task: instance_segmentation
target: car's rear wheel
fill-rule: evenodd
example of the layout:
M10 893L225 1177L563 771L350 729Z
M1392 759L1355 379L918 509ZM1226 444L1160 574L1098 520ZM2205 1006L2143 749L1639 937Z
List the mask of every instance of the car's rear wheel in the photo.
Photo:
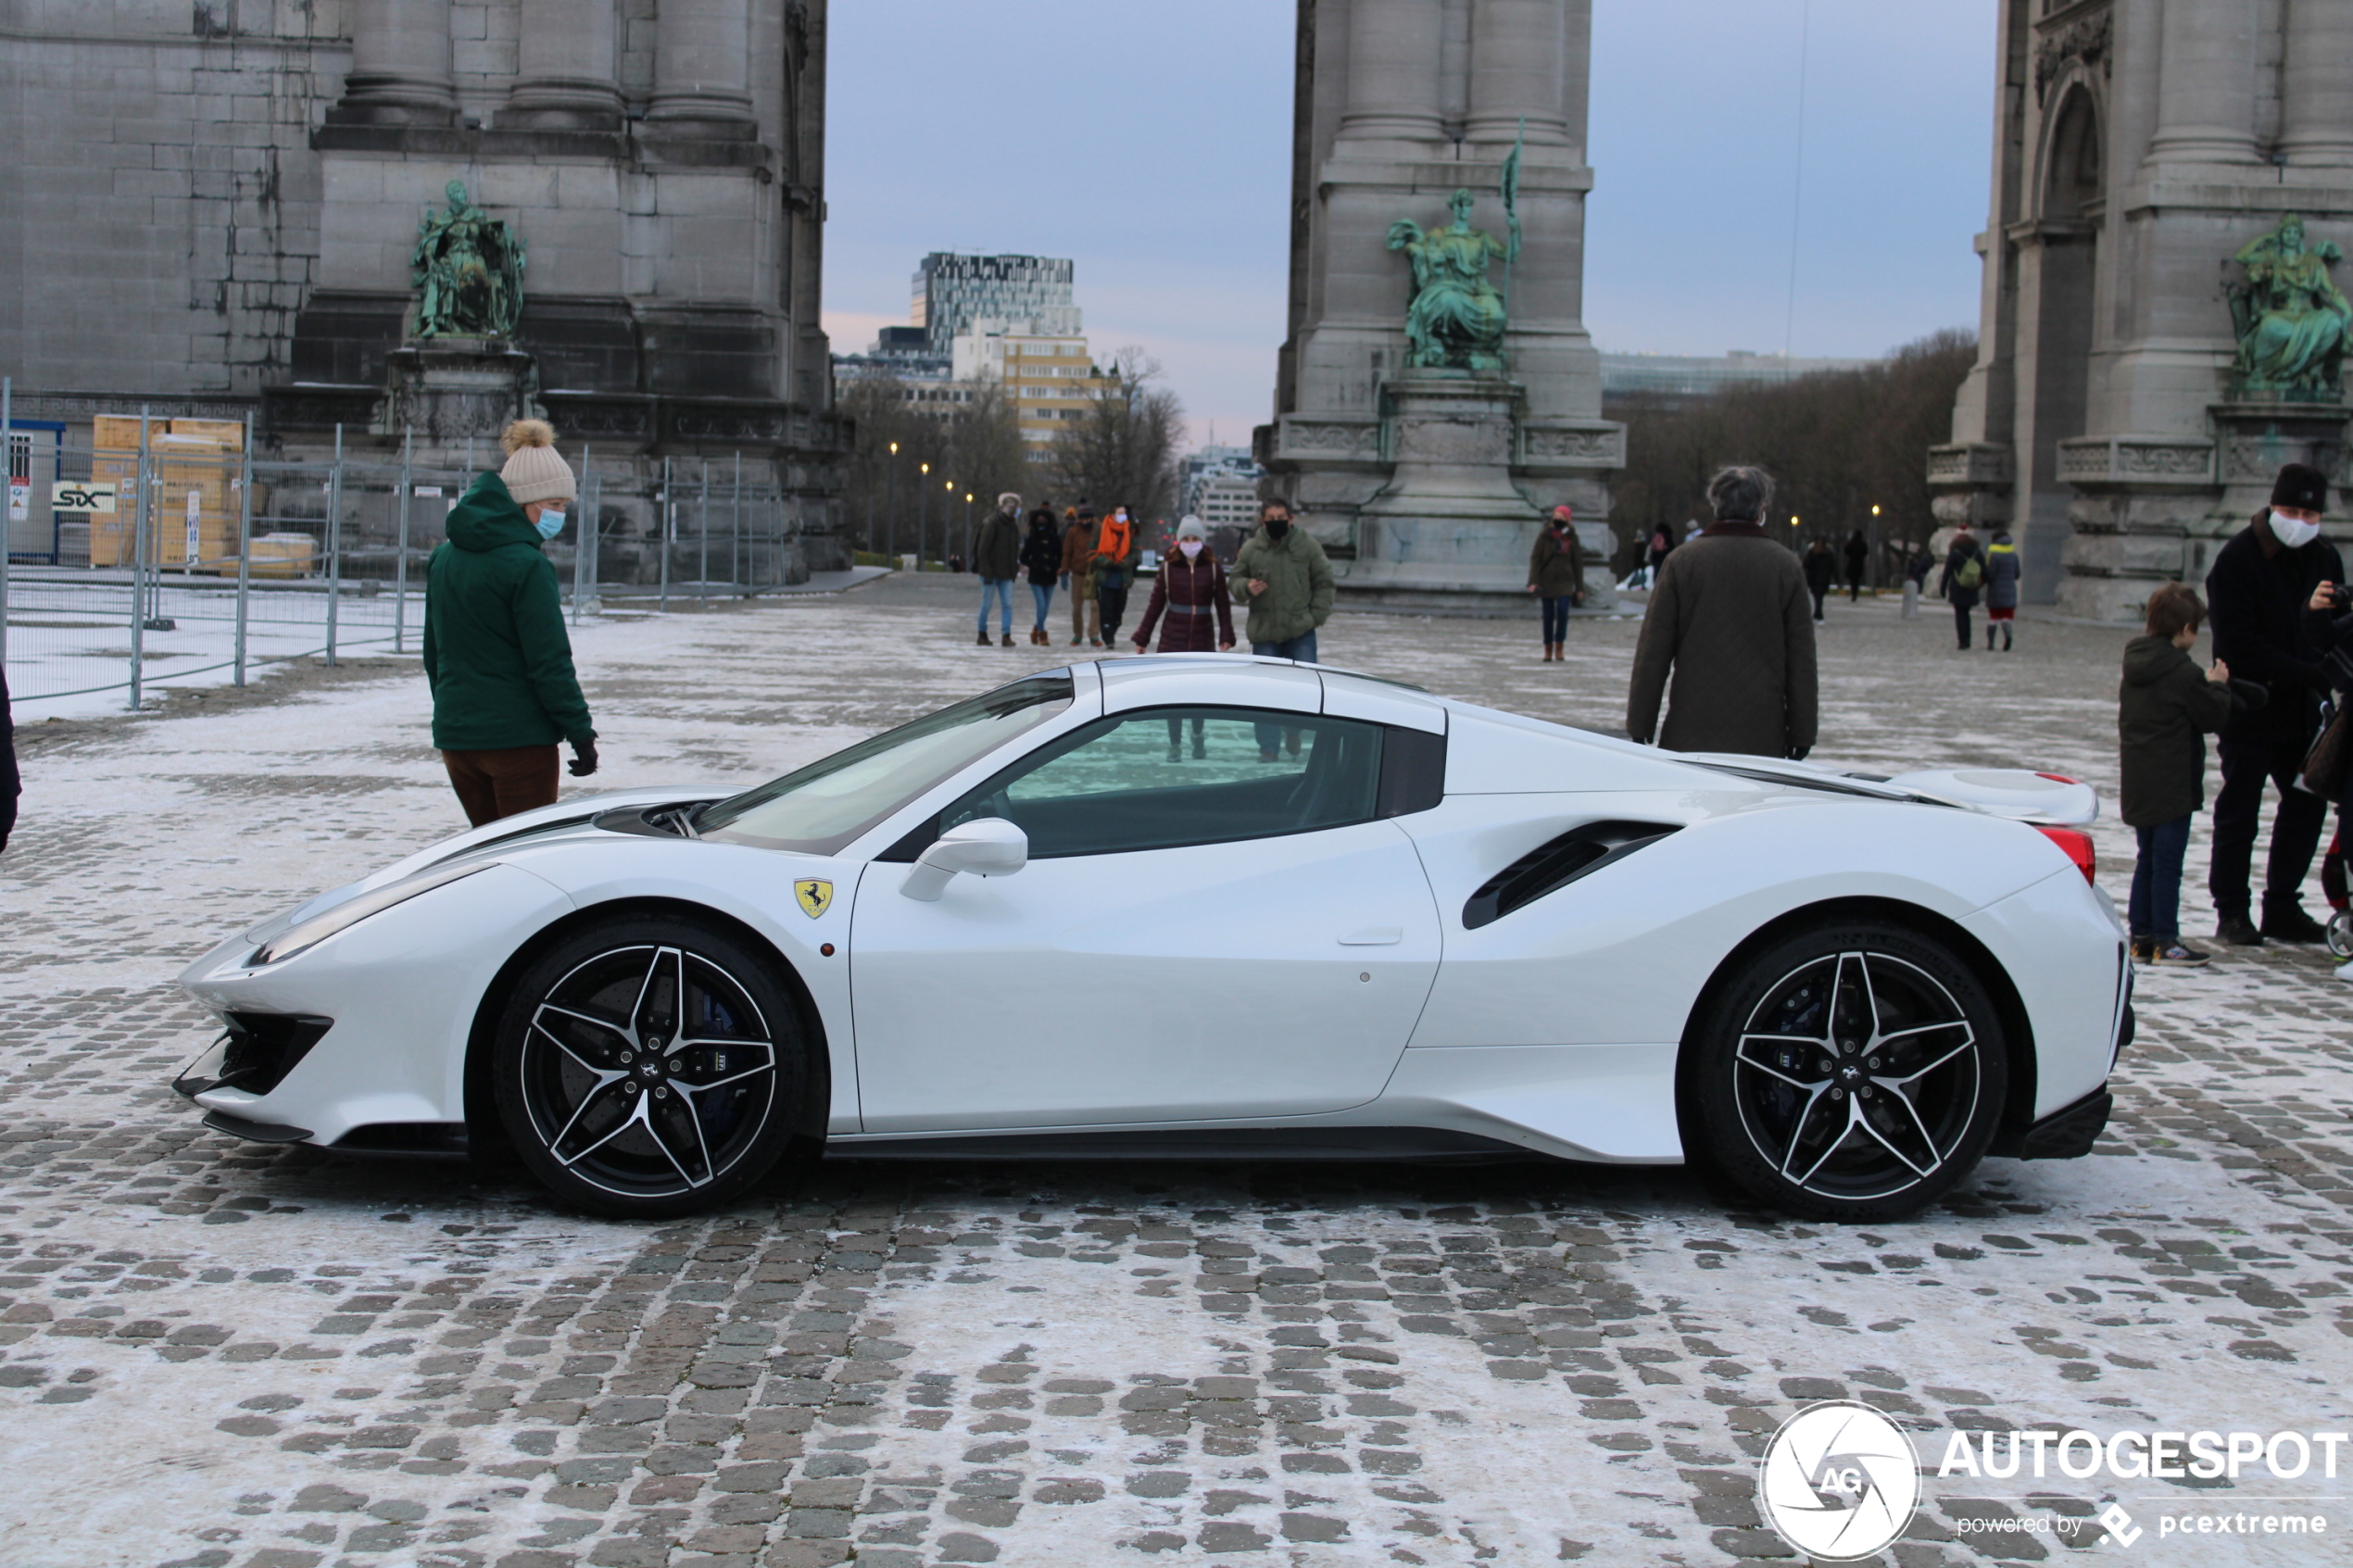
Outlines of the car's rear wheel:
M1967 964L1944 944L1893 923L1864 920L1796 933L1743 960L1699 1023L1688 1084L1693 1152L1755 1198L1795 1215L1836 1221L1883 1222L1910 1212L1947 1193L1979 1163L1996 1131L2007 1085L2007 1047L1993 998Z
M811 1083L810 1047L794 1002L774 972L774 960L725 931L680 918L618 917L575 931L541 955L520 975L497 1024L493 1072L500 1119L520 1158L556 1195L579 1207L619 1217L661 1218L698 1210L733 1199L766 1174L793 1142Z

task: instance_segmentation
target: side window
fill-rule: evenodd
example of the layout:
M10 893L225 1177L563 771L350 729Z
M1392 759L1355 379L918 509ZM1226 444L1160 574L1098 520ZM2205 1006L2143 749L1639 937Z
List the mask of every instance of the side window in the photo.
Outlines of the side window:
M1002 817L1024 828L1034 859L1117 853L1304 833L1372 820L1378 812L1384 729L1375 723L1313 714L1220 708L1165 708L1109 717L1015 764L950 807L938 818L941 830L980 817Z

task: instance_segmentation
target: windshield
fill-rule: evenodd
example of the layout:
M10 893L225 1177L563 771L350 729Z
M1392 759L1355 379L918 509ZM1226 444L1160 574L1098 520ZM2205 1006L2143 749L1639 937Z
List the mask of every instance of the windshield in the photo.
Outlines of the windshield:
M825 854L836 853L910 802L1008 741L1067 709L1074 698L1073 678L1066 669L1026 678L870 738L791 773L703 809L693 824L700 837L767 847Z

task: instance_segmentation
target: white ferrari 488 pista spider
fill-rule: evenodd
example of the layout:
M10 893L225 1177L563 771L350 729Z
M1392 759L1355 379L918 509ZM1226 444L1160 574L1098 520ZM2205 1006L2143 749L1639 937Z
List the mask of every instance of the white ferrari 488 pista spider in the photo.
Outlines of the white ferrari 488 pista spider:
M2061 777L1992 769L1871 778L1766 758L1671 754L1319 667L1228 655L1113 659L1031 676L918 719L746 793L646 788L569 801L456 836L220 944L181 977L225 1030L177 1079L214 1128L249 1139L377 1151L446 1151L504 1143L562 1199L611 1215L661 1217L730 1200L794 1152L904 1158L1554 1158L1595 1162L1702 1163L1760 1201L1803 1216L1882 1222L1938 1198L1984 1158L2083 1155L2108 1112L2106 1080L2132 1029L2126 941L2110 901L2090 886L2093 791Z

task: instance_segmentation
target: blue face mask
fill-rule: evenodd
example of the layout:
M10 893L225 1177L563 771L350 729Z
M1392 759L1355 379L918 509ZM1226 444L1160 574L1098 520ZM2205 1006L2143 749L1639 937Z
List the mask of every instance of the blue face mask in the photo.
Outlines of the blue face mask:
M567 521L567 513L543 508L535 526L542 540L553 540L562 530Z

